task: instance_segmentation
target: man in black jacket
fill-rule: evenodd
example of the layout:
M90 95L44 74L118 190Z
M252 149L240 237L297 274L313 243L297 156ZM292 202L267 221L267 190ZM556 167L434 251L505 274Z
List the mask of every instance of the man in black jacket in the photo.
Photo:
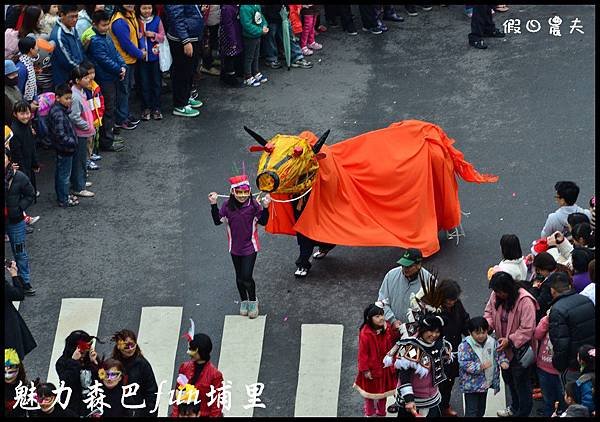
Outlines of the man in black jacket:
M25 294L32 295L36 293L30 282L30 271L28 257L25 245L26 224L24 218L24 212L33 202L35 198L35 191L28 177L20 171L14 170L7 154L9 151L5 149L5 205L7 213L5 220L5 226L6 232L9 238L12 252L18 267L19 273L23 279Z
M552 363L555 368L562 373L561 378L563 385L570 381L574 381L578 378L579 368L577 357L578 348L586 344L595 344L595 310L594 305L590 299L577 293L570 284L569 276L565 273L557 272L550 283L551 293L553 298L549 315L549 335L553 348L553 354Z

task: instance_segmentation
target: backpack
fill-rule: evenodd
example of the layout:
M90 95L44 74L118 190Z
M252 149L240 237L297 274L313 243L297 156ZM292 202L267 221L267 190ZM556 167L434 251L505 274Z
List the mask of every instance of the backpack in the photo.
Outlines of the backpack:
M7 28L5 32L5 59L10 59L14 60L13 57L19 53L18 48L18 43L19 39L17 30L9 28Z

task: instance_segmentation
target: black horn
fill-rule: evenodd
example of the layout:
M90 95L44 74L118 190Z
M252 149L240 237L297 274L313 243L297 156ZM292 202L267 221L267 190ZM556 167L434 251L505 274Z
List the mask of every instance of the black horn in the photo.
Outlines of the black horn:
M266 146L267 142L265 139L250 129L248 127L244 126L245 131L250 135L262 146Z
M314 153L315 154L319 153L319 152L330 132L330 130L327 130L319 139L315 144L312 149Z

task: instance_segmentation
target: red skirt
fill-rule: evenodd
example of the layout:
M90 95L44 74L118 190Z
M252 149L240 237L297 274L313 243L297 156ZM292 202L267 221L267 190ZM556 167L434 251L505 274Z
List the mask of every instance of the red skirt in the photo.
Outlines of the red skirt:
M395 395L397 383L396 371L394 367L391 366L387 368L382 368L371 371L372 380L365 378L362 372L359 372L354 383L353 387L360 393L362 397L370 399L381 399L386 397Z

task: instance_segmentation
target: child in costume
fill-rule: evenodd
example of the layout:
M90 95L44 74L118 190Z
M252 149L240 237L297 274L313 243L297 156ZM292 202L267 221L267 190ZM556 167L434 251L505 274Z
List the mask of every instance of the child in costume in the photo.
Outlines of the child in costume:
M240 315L255 319L258 315L258 303L255 290L255 283L252 275L254 266L259 248L257 224L266 225L269 217L268 207L271 200L268 194L261 199L262 207L251 195L250 183L246 175L232 176L229 180L231 184L229 197L219 209L217 205L217 192L211 192L208 196L211 207L211 212L215 226L226 223L229 244L229 248L236 274L236 282L241 301L240 310Z
M408 323L401 326L400 331L402 337L386 355L383 362L385 367L393 365L398 371L398 392L397 399L398 417L422 416L433 417L441 417L441 412L440 408L441 396L438 386L447 379L444 366L452 361L452 345L444 339L442 331L446 320L440 315L444 298L441 291L437 287L437 272L433 271L427 281L420 275L421 290L415 295L411 295L411 307L408 312Z
M194 330L194 325L192 320L190 329L185 336L189 342L187 353L191 359L181 364L178 371L177 382L179 386L175 399L178 399L179 403L173 404L171 417L179 417L181 402L185 401L182 396L181 389L188 390L185 386L188 385L193 386L198 392L197 401L200 401L199 417L223 417L222 410L217 401L213 402L209 407L208 403L207 394L212 390L217 390L223 386L223 375L210 361L210 353L212 350L212 343L210 338L205 334L193 334ZM186 412L190 409L185 409Z
M133 409L127 408L122 404L123 386L130 384L127 377L123 363L116 359L110 358L101 363L98 372L98 377L103 385L103 391L106 396L104 401L111 406L103 408L99 416L108 417L129 417L133 416Z
M394 395L396 385L395 370L391 367L384 368L382 364L386 351L390 350L399 336L399 331L392 328L391 324L384 319L383 302L378 301L368 306L364 311L364 321L359 332L358 359L358 374L353 386L361 395L364 399L364 415L368 417L375 416L386 416L386 397Z
M24 367L15 349L11 348L5 350L5 374L4 397L5 404L4 415L8 417L26 417L27 413L20 405L15 407L16 401L16 389L20 382L24 385L28 385L28 383Z
M458 355L460 387L465 397L465 417L483 417L485 414L488 389L493 388L496 395L500 389L500 367L508 370L509 362L503 351L497 352L498 343L496 339L488 335L489 325L486 319L482 317L473 317L468 323L469 336L464 339L458 348Z
M398 417L422 416L433 417L441 416L440 408L441 396L438 385L446 379L444 365L452 360L452 349L450 343L443 339L442 332L445 320L438 314L429 313L419 318L417 332L414 336L410 336L397 341L395 346L388 352L383 361L385 368L393 364L398 371Z

